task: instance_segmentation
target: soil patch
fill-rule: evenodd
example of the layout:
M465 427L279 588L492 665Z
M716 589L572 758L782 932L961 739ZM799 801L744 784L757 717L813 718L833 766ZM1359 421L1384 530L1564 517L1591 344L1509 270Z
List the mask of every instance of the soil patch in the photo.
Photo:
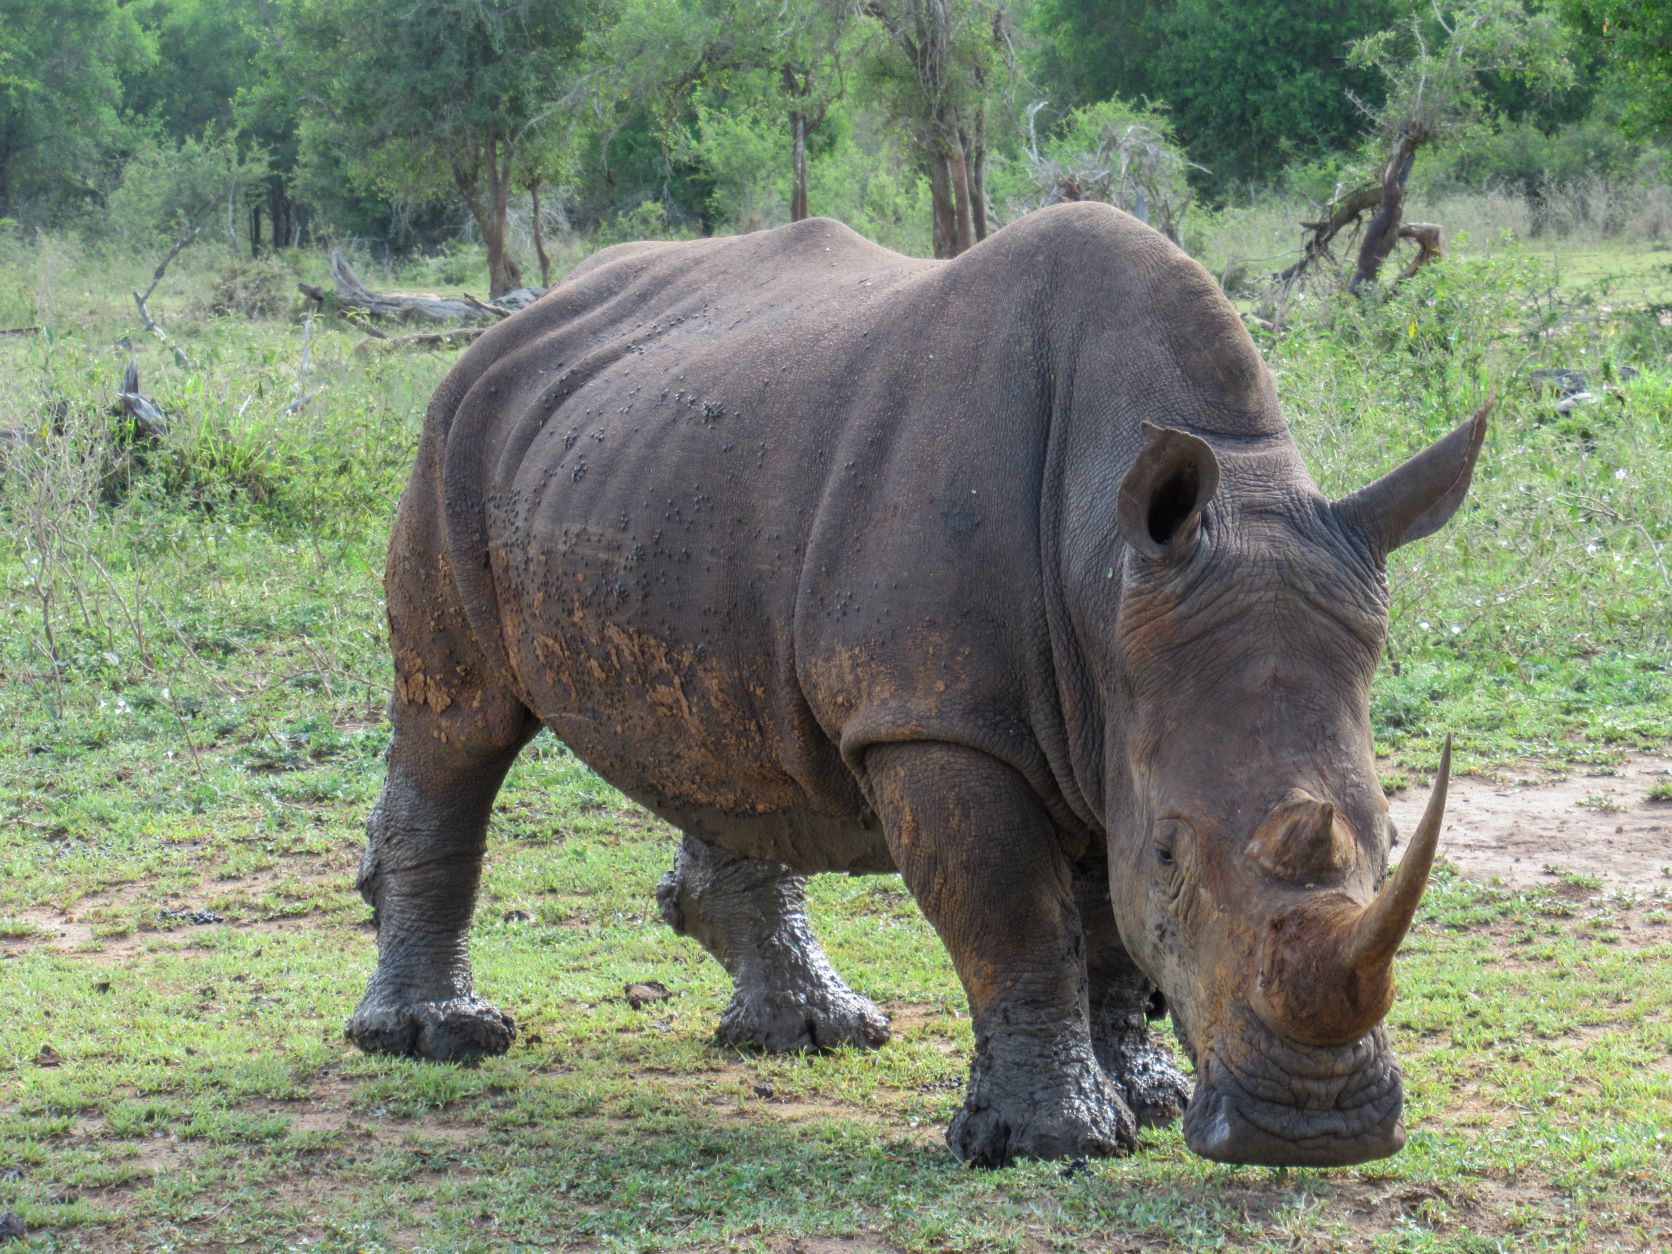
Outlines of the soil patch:
M1554 883L1563 874L1594 878L1604 890L1650 891L1661 886L1672 890L1672 878L1662 868L1672 868L1672 804L1646 799L1654 784L1672 778L1672 759L1653 755L1632 755L1609 774L1585 774L1580 767L1570 776L1516 772L1494 779L1467 777L1452 780L1438 854L1468 878L1525 886ZM1428 796L1426 785L1403 791L1390 800L1390 810L1402 836L1414 830Z

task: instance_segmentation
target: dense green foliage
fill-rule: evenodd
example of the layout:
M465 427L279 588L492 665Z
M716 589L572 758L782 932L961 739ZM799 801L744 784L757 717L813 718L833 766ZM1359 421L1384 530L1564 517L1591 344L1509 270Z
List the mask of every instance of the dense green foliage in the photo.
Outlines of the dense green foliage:
M1345 60L1350 42L1388 26L1400 10L1394 0L1368 0L1320 5L1297 5L1279 0L1176 0L1162 3L1112 4L1072 0L1043 0L1036 20L1042 35L1041 69L1061 72L1076 104L1113 95L1167 102L1184 145L1218 185L1269 179L1295 158L1313 158L1354 145L1365 123L1354 96L1374 104L1378 85L1374 76L1350 69Z
M1380 140L1419 84L1456 125L1422 166L1436 177L1513 182L1525 197L1587 178L1662 179L1672 116L1666 6L1585 0L1346 1L1319 6L1215 0L798 0L737 4L705 0L343 0L0 0L0 219L130 237L172 234L205 198L223 206L246 250L327 238L357 238L394 252L441 249L462 235L486 244L495 289L518 280L555 236L603 238L753 229L808 212L832 214L908 252L954 251L1040 202L1066 167L1110 188L1109 145L1064 154L1076 111L1098 105L1163 118L1169 168L1188 171L1195 206L1233 203L1311 170L1320 195L1375 173ZM157 171L175 161L194 172L171 198L156 192ZM223 169L205 183L203 154L213 152Z
M33 0L0 1L0 218L27 206L42 216L57 213L80 196L97 193L125 139L123 72L140 73L155 61L155 44L135 19L135 14L112 0L69 0L46 5Z

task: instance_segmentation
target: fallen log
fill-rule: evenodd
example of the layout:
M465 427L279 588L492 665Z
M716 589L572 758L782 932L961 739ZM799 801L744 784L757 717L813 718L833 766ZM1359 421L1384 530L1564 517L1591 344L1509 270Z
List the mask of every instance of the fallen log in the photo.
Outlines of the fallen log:
M356 354L361 356L397 350L414 349L444 348L469 344L489 329L482 325L431 332L426 332L394 337L384 336L369 336L356 344L354 350Z
M318 287L300 282L298 288L302 294L322 307L328 304L362 313L372 318L406 322L455 322L474 323L499 321L538 299L544 292L522 287L492 302L483 302L469 295L453 298L430 293L374 292L365 286L339 251L334 249L331 256L331 272L335 292L328 294Z

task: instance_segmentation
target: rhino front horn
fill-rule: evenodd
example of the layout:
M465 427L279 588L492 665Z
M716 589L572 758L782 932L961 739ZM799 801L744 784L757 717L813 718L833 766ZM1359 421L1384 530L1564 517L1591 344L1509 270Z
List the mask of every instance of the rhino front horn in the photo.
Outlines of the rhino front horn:
M1435 857L1448 792L1452 737L1446 736L1436 781L1425 811L1394 876L1390 878L1354 926L1346 957L1347 965L1364 975L1374 970L1384 971L1389 997L1391 1001L1393 957L1413 921Z
M1332 1046L1350 1043L1372 1030L1386 1014L1394 998L1393 957L1414 920L1436 853L1449 784L1452 739L1447 736L1433 792L1397 870L1366 907L1337 902L1315 912L1299 911L1277 920L1262 972L1260 991L1275 1023L1287 1036L1311 1045Z

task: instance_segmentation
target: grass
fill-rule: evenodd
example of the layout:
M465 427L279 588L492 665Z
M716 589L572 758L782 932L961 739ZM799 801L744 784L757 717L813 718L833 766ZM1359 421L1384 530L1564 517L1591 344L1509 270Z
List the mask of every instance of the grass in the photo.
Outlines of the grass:
M1189 1156L1175 1130L1146 1134L1143 1154L1070 1172L1040 1163L991 1174L958 1169L941 1146L972 1045L963 1000L941 949L895 878L818 880L812 910L837 965L895 1015L896 1039L881 1051L784 1060L737 1056L709 1042L727 988L720 968L656 919L652 888L672 856L672 836L544 736L521 757L499 801L473 947L481 990L517 1015L522 1032L510 1055L469 1070L362 1057L340 1035L374 961L368 911L350 887L387 743L380 551L426 399L449 357L356 355L357 327L320 320L303 380L299 322L210 314L215 257L190 251L151 303L195 368L137 334L124 292L153 262L87 255L53 239L0 247L0 325L44 324L46 333L0 339L0 426L39 434L5 477L0 711L0 1200L16 1206L37 1249L472 1250L543 1248L1038 1250L1057 1248L1446 1251L1652 1249L1671 1243L1672 878L1634 900L1601 897L1578 876L1526 893L1439 876L1407 951L1390 1028L1409 1077L1411 1141L1397 1158L1338 1172L1223 1168ZM1447 729L1457 733L1459 767L1607 762L1672 743L1669 335L1654 319L1578 298L1534 258L1513 251L1449 263L1382 301L1307 310L1267 352L1310 466L1333 494L1358 486L1467 414L1490 378L1502 394L1472 499L1448 530L1396 556L1391 650L1372 697L1387 785L1420 784ZM176 425L163 447L140 453L112 444L106 412L128 357ZM1589 363L1610 390L1594 410L1562 417L1523 378L1527 367ZM674 996L635 1012L621 996L625 983L656 979Z
M1565 289L1577 295L1592 292L1604 293L1615 304L1625 307L1666 307L1672 304L1672 249L1664 245L1648 249L1615 245L1608 246L1568 248L1561 247L1535 248L1535 253L1550 269Z

